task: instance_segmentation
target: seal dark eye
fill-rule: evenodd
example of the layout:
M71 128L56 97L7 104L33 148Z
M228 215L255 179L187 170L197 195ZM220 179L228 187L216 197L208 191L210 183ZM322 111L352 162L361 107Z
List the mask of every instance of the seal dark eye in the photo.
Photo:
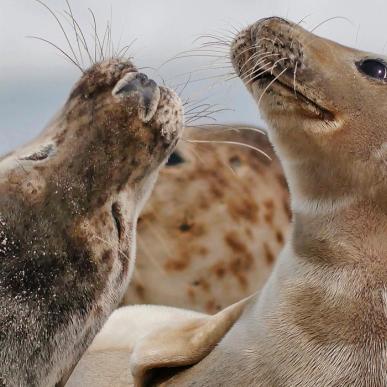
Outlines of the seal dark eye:
M166 164L167 167L175 166L184 163L185 160L183 158L179 153L175 151L170 156Z
M387 68L385 64L380 60L371 59L367 59L358 64L358 66L359 70L370 77L377 79L383 80L387 78Z

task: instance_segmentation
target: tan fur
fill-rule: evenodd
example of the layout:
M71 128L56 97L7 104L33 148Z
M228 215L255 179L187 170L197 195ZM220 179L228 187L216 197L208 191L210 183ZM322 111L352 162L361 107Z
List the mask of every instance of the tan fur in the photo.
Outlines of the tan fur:
M212 313L218 311L260 289L268 278L276 258L284 243L287 234L290 216L287 186L280 165L265 134L254 131L259 129L236 125L219 127L186 128L184 137L204 141L236 141L254 146L269 154L271 160L253 150L241 146L215 143L193 143L179 142L176 152L184 159L181 164L163 167L154 191L139 220L138 229L138 251L134 276L122 304L150 303L168 305Z
M270 137L284 166L290 189L294 224L290 237L264 289L247 303L243 313L216 347L196 365L169 373L167 380L155 381L154 385L173 386L304 386L359 386L379 387L387 385L387 241L387 174L385 145L387 141L387 90L385 81L371 78L358 70L356 62L381 56L351 49L312 35L298 26L278 18L270 18L258 22L239 33L232 47L232 58L236 71L242 78L249 73L253 75L259 54L278 53L280 58L290 58L281 63L269 58L266 69L281 79L253 77L245 82L270 126ZM157 344L146 352L158 352ZM181 337L181 332L176 329L176 338ZM176 353L184 350L185 342ZM152 320L152 311L146 318Z

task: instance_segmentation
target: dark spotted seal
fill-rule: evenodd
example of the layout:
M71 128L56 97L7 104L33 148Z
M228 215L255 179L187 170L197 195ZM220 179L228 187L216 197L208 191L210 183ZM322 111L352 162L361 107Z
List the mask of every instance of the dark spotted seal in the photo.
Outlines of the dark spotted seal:
M157 184L139 219L138 228L138 245L136 263L133 278L122 302L129 305L141 303L167 305L186 308L208 313L214 313L253 293L262 287L270 274L278 254L282 248L289 228L290 218L288 191L281 166L266 135L255 128L233 125L228 126L184 128L184 137L201 141L212 141L216 143L188 143L180 141L168 163L161 171ZM271 160L251 148L222 143L222 141L238 142L255 147L269 155Z
M173 91L159 86L137 70L130 61L113 59L97 63L87 70L72 90L67 102L42 134L31 143L3 157L0 164L0 386L52 386L75 364L105 320L120 300L127 286L134 265L135 235L137 217L152 188L160 167L172 151L182 130L182 109L180 101Z

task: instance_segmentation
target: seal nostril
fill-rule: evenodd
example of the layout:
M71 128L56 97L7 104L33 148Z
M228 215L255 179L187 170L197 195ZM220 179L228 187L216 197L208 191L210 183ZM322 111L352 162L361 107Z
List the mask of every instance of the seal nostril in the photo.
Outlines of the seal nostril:
M123 233L123 227L121 210L120 206L117 202L113 202L111 210L112 214L115 224L117 232L118 238L120 240L122 239Z
M142 73L138 73L136 77L136 79L140 80L142 83L146 83L148 81L148 77L144 74Z

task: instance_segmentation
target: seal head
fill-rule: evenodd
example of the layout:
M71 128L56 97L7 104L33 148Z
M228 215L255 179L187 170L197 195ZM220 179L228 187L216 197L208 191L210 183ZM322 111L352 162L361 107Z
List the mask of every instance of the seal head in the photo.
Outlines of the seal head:
M152 188L160 167L172 151L180 135L182 127L182 109L180 101L174 92L157 84L138 71L130 61L113 59L96 64L88 70L74 87L67 102L47 128L35 141L3 157L0 162L0 344L0 385L54 385L68 368L72 367L124 293L133 269L135 246L135 232L137 217Z

